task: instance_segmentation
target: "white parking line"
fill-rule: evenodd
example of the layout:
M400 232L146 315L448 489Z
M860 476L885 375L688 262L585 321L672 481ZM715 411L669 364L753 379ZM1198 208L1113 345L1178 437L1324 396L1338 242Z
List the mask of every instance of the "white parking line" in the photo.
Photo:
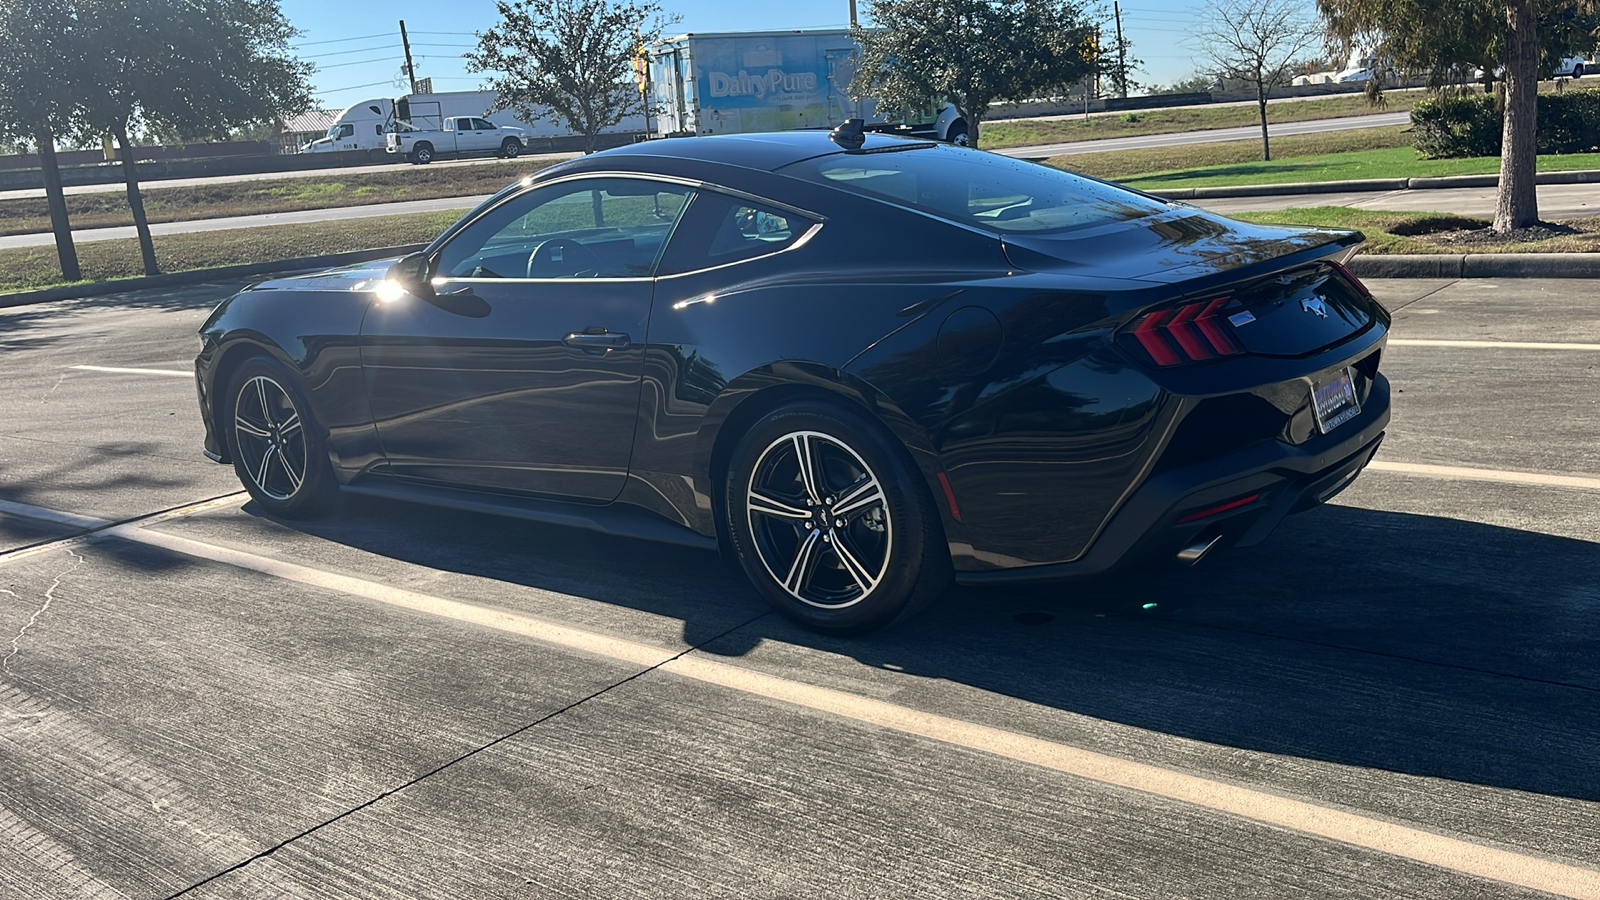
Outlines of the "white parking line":
M101 533L192 557L217 562L314 587L332 590L435 616L509 632L632 665L660 668L682 677L1002 757L1105 784L1119 786L1480 877L1570 897L1600 899L1600 872L1489 846L1181 772L765 674L713 660L588 631L511 612L483 607L269 558L128 524Z
M1453 479L1495 482L1513 484L1578 488L1600 490L1600 477L1563 475L1553 475L1530 472L1499 470L1453 466L1405 463L1376 460L1367 465L1368 470Z
M117 367L111 367L88 365L75 365L67 367L71 369L106 373L127 374L137 374L171 376L179 376L189 378L194 377L194 371Z
M110 520L96 518L0 499L0 515L22 518L76 528L97 528L110 524Z
M1600 351L1600 343L1573 343L1461 340L1401 339L1392 339L1388 342L1390 346L1431 347L1490 349L1551 350L1558 351Z

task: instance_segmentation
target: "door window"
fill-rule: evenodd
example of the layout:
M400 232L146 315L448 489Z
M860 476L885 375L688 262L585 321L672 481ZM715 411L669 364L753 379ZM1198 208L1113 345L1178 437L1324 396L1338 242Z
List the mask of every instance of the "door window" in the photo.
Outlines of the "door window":
M456 130L460 132L472 131L472 120L469 118L456 119Z
M497 130L497 126L485 119L474 119L473 122L476 130Z
M717 193L703 192L682 228L678 229L661 267L661 274L677 274L755 258L776 253L793 245L815 224L814 220L774 207Z
M567 279L605 277L650 277L663 248L694 192L688 187L643 179L605 178L583 179L528 191L501 204L461 231L440 250L437 272L447 278Z

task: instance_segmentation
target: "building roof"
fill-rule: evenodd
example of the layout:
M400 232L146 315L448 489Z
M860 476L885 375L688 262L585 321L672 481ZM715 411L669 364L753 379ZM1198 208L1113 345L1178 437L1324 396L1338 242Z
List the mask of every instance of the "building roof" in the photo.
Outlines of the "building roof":
M295 116L285 121L281 130L282 133L324 133L336 121L342 111L334 109L317 109Z

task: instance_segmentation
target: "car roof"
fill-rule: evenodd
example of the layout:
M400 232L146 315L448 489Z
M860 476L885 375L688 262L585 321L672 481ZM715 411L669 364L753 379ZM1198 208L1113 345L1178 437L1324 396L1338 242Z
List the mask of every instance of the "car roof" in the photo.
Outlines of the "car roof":
M698 161L772 171L801 160L846 152L830 139L829 132L821 130L729 135L715 135L654 139L599 152L586 159L616 159L622 157L651 157ZM868 132L862 151L879 150L912 143L927 143Z

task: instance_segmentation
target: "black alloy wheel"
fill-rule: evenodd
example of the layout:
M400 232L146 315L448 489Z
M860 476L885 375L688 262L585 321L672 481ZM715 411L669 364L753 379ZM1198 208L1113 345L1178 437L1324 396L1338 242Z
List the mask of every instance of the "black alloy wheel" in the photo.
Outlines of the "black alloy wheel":
M723 497L728 533L744 570L773 608L806 627L834 633L860 633L911 615L943 591L950 581L950 561L939 520L927 490L905 462L892 437L854 412L826 403L808 402L781 407L762 418L744 435L733 455Z
M333 491L333 477L322 436L292 373L272 359L254 358L241 365L230 378L227 435L235 471L250 496L271 514L289 517L309 515L322 511Z

